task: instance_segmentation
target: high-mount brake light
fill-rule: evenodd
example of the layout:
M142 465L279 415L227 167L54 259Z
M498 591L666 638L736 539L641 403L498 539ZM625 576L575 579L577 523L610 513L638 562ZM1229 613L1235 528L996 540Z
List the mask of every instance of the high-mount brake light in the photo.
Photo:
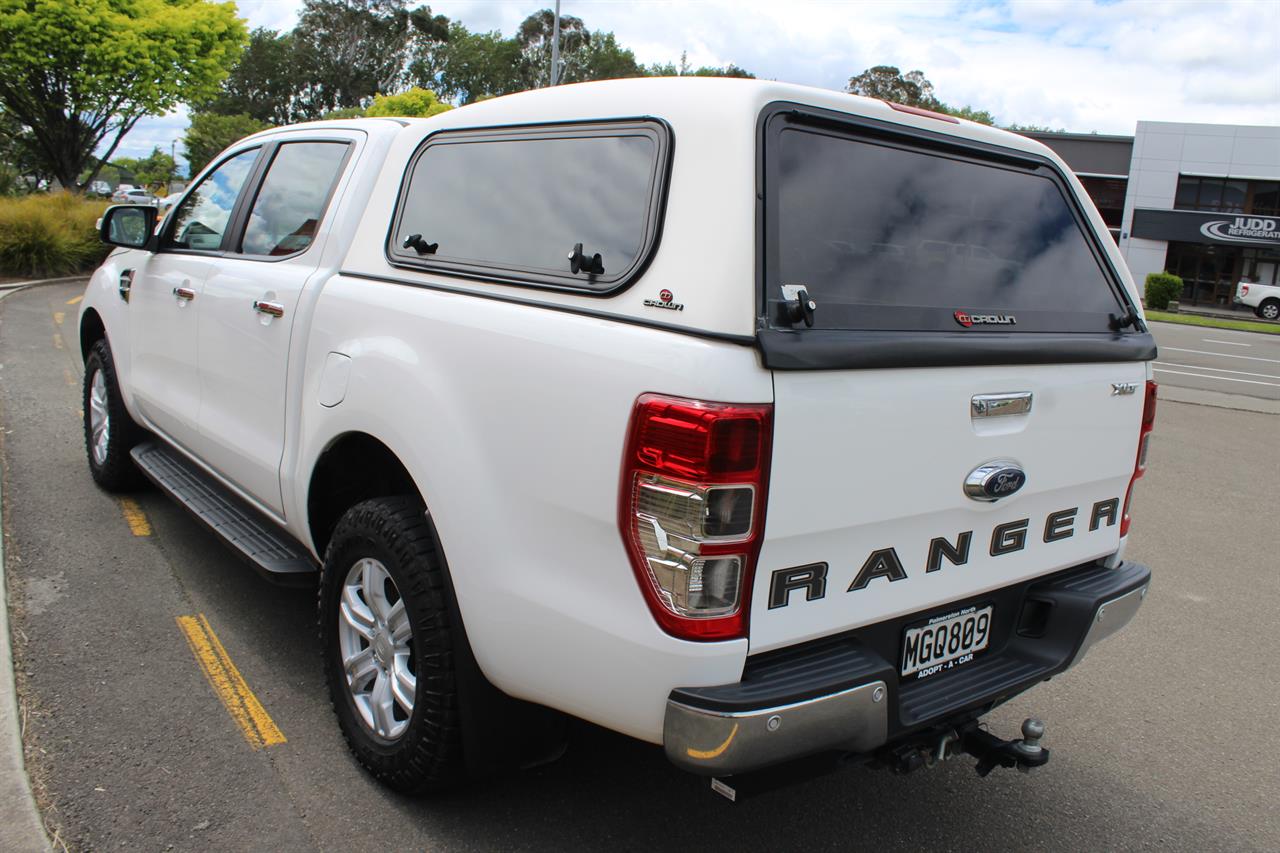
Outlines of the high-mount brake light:
M665 631L684 640L719 640L745 636L751 584L762 537L772 425L772 406L716 403L647 394L638 398L632 416L620 480L619 526L633 569L654 618Z
M1143 410L1138 448L1134 470L1125 499L1120 526L1120 533L1122 537L1128 534L1131 522L1130 511L1131 501L1135 484L1145 474L1149 443L1155 420L1157 395L1157 383L1149 379L1146 383Z

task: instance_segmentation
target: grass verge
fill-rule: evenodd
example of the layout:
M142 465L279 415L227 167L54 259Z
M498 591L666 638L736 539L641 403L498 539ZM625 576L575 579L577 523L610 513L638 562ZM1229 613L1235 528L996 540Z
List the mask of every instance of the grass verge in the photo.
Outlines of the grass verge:
M1280 334L1280 324L1242 320L1224 319L1194 315L1179 314L1148 310L1146 314L1147 319L1153 321L1214 328L1270 334Z
M108 205L102 201L92 201L66 193L36 194L18 198L0 198L0 275L21 278L41 278L68 275L91 269L99 263L109 249L98 240L95 224Z

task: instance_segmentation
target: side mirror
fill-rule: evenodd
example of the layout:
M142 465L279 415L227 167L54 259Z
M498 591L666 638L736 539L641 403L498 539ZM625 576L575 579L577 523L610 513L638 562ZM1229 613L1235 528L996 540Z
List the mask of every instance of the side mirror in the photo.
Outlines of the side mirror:
M158 217L158 210L155 206L119 205L107 209L99 222L100 240L109 245L138 249L147 247L151 240Z

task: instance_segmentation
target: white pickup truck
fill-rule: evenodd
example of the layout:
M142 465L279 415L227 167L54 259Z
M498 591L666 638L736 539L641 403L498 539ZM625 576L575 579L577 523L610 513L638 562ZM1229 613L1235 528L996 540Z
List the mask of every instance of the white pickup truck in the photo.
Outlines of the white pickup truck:
M434 789L552 749L565 714L662 746L671 761L733 794L756 778L866 759L903 771L966 751L980 769L1039 766L1049 758L1034 720L1017 740L1002 740L977 724L996 705L1066 669L1133 616L1148 589L1150 570L1123 558L1132 489L1142 474L1156 404L1150 364L1155 353L1129 273L1083 189L1054 153L1028 138L909 107L761 80L624 80L547 89L484 102L423 120L334 121L269 130L245 139L218 156L160 223L153 208L112 207L101 222L102 238L118 247L89 282L80 317L89 470L104 489L129 489L143 473L271 578L319 583L319 620L332 703L352 750L377 778L401 790ZM922 246L966 246L965 264Z
M1237 304L1241 304L1252 308L1257 316L1263 319L1270 320L1280 319L1280 286L1262 284L1254 282L1243 281L1238 283L1237 290L1233 301Z

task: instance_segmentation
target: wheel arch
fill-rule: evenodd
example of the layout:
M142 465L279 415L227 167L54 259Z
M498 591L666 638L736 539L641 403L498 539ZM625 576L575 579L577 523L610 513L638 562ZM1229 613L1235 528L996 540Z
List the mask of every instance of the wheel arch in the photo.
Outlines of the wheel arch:
M306 501L308 528L316 552L322 559L337 523L346 510L360 502L372 498L408 494L423 498L417 486L401 459L384 443L366 432L350 431L335 437L318 457L309 478Z
M79 338L82 362L87 360L90 351L96 342L107 337L104 323L96 310L92 308L87 308L80 321Z

